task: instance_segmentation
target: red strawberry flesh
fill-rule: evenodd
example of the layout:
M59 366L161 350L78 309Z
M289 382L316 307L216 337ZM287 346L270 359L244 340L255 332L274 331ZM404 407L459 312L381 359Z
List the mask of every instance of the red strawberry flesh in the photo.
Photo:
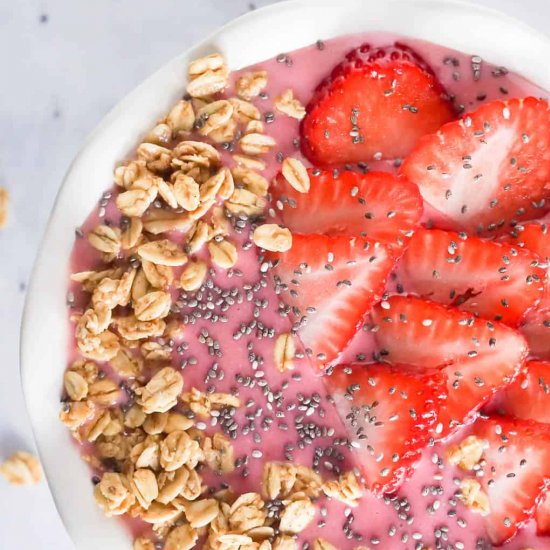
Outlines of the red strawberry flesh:
M454 119L454 110L443 88L425 62L411 49L398 44L384 48L372 49L366 44L348 54L346 58L318 88L307 108L307 113L302 123L302 141L304 153L313 164L322 165L359 162L382 158L400 158L408 154L421 136L435 131L444 123Z

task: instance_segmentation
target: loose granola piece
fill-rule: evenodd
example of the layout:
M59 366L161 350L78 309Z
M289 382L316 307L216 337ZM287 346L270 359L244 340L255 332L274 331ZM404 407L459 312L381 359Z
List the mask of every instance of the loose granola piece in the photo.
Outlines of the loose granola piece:
M156 209L148 214L143 220L144 229L151 234L156 235L171 231L184 232L188 231L192 224L193 220L188 213L180 214L168 210Z
M180 100L170 111L166 118L166 122L172 130L173 136L182 133L191 132L195 122L195 115L191 102L184 100Z
M194 60L189 66L189 75L190 81L187 86L187 91L191 96L200 98L210 96L216 93L220 92L228 86L228 79L229 71L221 54L217 53Z
M191 527L196 529L207 526L209 524L215 519L219 512L219 506L217 500L213 499L202 499L200 500L196 500L185 505L185 515Z
M294 97L294 93L292 89L287 89L278 97L276 99L274 103L277 110L282 113L290 117L300 120L304 118L306 113L305 107L303 105L299 100Z
M92 247L101 252L116 255L120 252L121 245L120 229L106 225L98 225L88 234L88 239Z
M62 423L66 425L69 429L73 430L77 429L93 417L95 411L95 407L93 403L84 401L80 402L76 402L65 404L60 412L59 417Z
M295 538L291 536L285 535L281 535L276 537L271 547L266 547L266 550L297 550L298 548L297 542ZM261 546L259 550L265 550Z
M108 361L114 357L118 352L120 348L120 344L116 335L107 330L97 335L91 335L77 340L77 346L82 355L87 358L98 361Z
M288 250L292 247L292 234L287 228L283 228L276 224L264 224L259 226L254 230L253 237L254 243L259 247L265 250L276 252L284 252Z
M168 472L176 470L185 465L192 469L205 457L197 441L193 440L186 431L178 431L176 430L167 435L160 445L160 463L164 470Z
M265 199L246 189L236 188L232 196L225 203L225 208L234 215L246 215L252 217L260 215L268 203Z
M234 116L237 122L242 124L246 124L252 120L261 120L261 114L259 110L256 106L249 102L235 97L232 98L229 98L229 100L232 105L234 109Z
M212 132L225 126L232 118L234 109L232 104L227 100L223 99L206 104L205 106L198 110L196 126L197 124L199 134L205 136L209 136Z
M155 174L166 172L170 167L172 156L172 151L165 147L152 143L145 142L139 145L136 151L138 158L142 159L146 162L146 167Z
M312 546L312 550L338 550L337 547L336 547L324 539L320 538L319 538L314 541Z
M135 181L149 173L146 167L146 164L144 160L133 160L114 169L114 181L116 185L124 189L129 189Z
M169 412L163 413L153 413L147 416L145 421L143 424L143 428L146 433L150 435L155 435L160 434L164 431L168 418Z
M186 250L191 254L197 253L202 247L209 239L209 227L207 223L203 221L199 220L196 224L194 228L190 231L186 247Z
M88 399L98 405L108 406L116 403L120 397L121 391L117 383L107 377L102 379L99 379L89 385L88 395Z
M161 122L156 125L149 133L146 138L146 141L152 143L159 145L165 145L169 143L172 137L172 131L171 127L167 124Z
M297 471L294 465L290 463L285 463L269 462L264 464L262 480L262 489L264 494L271 500L288 497L290 495L296 480Z
M270 136L259 133L247 133L239 141L240 147L245 154L255 156L268 153L276 144L275 140Z
M292 488L292 493L302 493L311 498L317 498L322 492L322 477L312 469L303 465L295 465L296 473L296 479Z
M221 158L220 154L214 146L205 142L185 140L176 145L173 151L174 160L173 163L183 169L189 170L193 167L199 166L205 168L214 168L220 165Z
M193 426L193 420L184 415L180 413L170 412L168 415L166 424L164 427L164 433L170 433L177 430L187 430Z
M189 404L189 408L196 414L204 418L208 418L211 414L213 409L229 407L240 407L240 399L237 397L230 394L216 392L209 394L203 392L193 387L190 392L183 393L181 400Z
M282 173L284 177L295 190L301 193L307 193L310 188L310 178L306 168L302 162L298 159L290 157L284 159L282 166Z
M297 534L304 530L313 519L315 515L315 508L310 499L304 496L287 502L280 516L280 521L279 528L282 533L289 534Z
M98 377L99 371L97 364L92 361L78 360L72 364L69 371L73 371L77 373L89 384L93 383Z
M219 236L224 237L229 235L231 231L231 224L226 216L222 207L217 206L212 209L210 220L209 232L208 236L209 240L213 239Z
M155 412L166 412L177 404L177 399L183 388L183 378L180 373L175 370L171 367L165 367L153 376L149 382L144 387L134 390L138 397L138 404L140 404L146 414L151 414Z
M136 318L134 314L128 316L115 318L114 322L120 335L125 339L129 341L137 340L161 336L165 330L166 324L162 319L157 319L150 321L141 321Z
M218 190L219 197L223 200L227 200L233 194L235 187L233 176L231 172L228 168L223 168L223 180Z
M134 540L133 546L133 550L155 550L155 546L154 542L150 539L145 537L138 537L138 538Z
M143 296L134 303L134 312L138 320L143 321L152 321L156 319L161 319L165 317L169 314L171 305L171 297L168 292L160 291L154 291Z
M200 496L202 489L202 480L196 469L191 469L186 466L183 466L175 471L163 472L159 475L158 481L159 485L159 493L157 500L162 503L167 504L171 502L180 495L188 501L194 501Z
M338 480L327 481L323 483L322 490L328 497L333 498L353 507L358 506L358 501L363 495L363 489L359 484L356 476L353 471L348 471L339 476Z
M226 269L233 267L236 263L238 258L237 250L234 244L227 240L224 239L220 241L215 240L208 243L208 247L211 257L212 262L219 267Z
M461 480L460 487L460 493L459 497L463 502L471 511L484 515L488 515L490 512L490 507L488 495L483 491L479 482L472 478L465 478Z
M140 518L144 521L153 525L164 524L171 522L182 516L182 511L171 504L165 505L155 501L150 505L148 509L140 514Z
M168 289L172 285L174 278L173 271L171 267L154 263L143 259L141 271L145 280L141 279L138 281L139 287L133 288L132 297L134 303L151 291L149 285L154 288L164 290Z
M450 447L447 451L447 457L450 463L459 467L464 470L469 471L474 469L481 459L485 448L487 448L487 442L473 435L467 437L458 444Z
M23 451L17 451L10 458L0 465L0 474L11 484L20 486L25 485L37 484L41 482L43 477L42 469L39 460L31 454Z
M187 261L187 255L174 242L167 239L162 239L143 244L137 248L137 253L141 258L157 265L168 266L174 267L184 265Z
M208 270L207 264L202 260L196 260L189 262L182 272L180 279L180 284L183 290L190 292L199 289L203 283Z
M3 187L0 187L0 229L6 226L8 214L9 194L7 190Z
M266 164L263 160L256 158L243 155L236 154L233 155L233 159L238 166L246 168L255 171L262 171L266 169Z
M147 436L144 440L135 444L130 451L130 458L136 467L137 468L148 468L155 471L159 469L160 465L160 452L159 437Z
M147 361L170 361L172 354L172 348L168 345L157 342L151 341L143 343L140 347L140 349L144 359Z
M85 436L87 441L92 442L96 441L104 432L111 423L111 415L109 410L102 410L86 427L85 432Z
M125 412L124 419L124 425L129 428L134 429L142 426L147 418L147 416L139 405L134 404Z
M160 196L169 208L174 209L178 208L178 202L177 202L173 185L164 180L159 180L159 186L158 190Z
M274 351L274 360L276 368L281 372L294 369L294 361L296 350L294 340L291 334L287 333L283 333L278 336L275 342Z
M179 206L188 211L194 211L200 205L200 191L199 184L190 176L183 173L178 173L174 181L174 191L175 197Z
M247 190L261 197L265 197L267 195L269 187L269 181L263 176L249 168L237 166L231 171L236 182Z
M232 472L235 468L233 447L229 439L220 433L216 433L212 438L206 438L203 445L203 451L205 456L205 460L210 469L219 474Z
M133 182L131 187L117 196L115 202L118 209L125 215L131 217L141 217L157 197L158 191L158 183L160 179L152 174L146 174Z
M112 280L118 280L122 275L122 270L118 268L114 268L112 269L97 271L89 271L79 272L71 274L70 279L73 281L81 283L84 288L87 292L93 292L97 286L103 279L108 278Z
M135 378L141 374L143 370L143 361L139 356L135 355L129 350L125 348L121 348L116 356L109 362L117 374L123 378Z
M266 88L268 81L267 71L256 71L245 73L238 78L236 84L236 91L239 98L248 101L256 97Z
M124 229L121 234L121 247L126 250L131 249L137 245L141 238L143 229L143 224L140 218L137 217L133 217L129 219L127 226Z
M263 525L267 517L267 512L264 508L264 502L259 494L251 492L240 495L231 506L229 513L229 525L232 530L242 533L254 528Z
M80 401L87 397L88 393L88 383L82 375L74 371L70 370L65 372L64 377L64 384L65 390L72 401Z
M244 133L245 134L251 134L253 133L262 134L265 132L265 128L263 122L261 121L260 121L253 120L249 121L245 128Z
M188 550L193 549L198 538L198 534L192 526L187 524L186 524L173 528L167 536L164 546L164 550Z
M103 474L101 481L96 486L94 492L95 499L97 504L107 516L120 515L124 514L135 502L135 498L130 490L127 478L123 474L107 472Z
M148 509L153 500L157 499L158 493L158 487L156 477L154 473L150 469L142 468L135 471L129 481L131 489L138 502L144 509Z

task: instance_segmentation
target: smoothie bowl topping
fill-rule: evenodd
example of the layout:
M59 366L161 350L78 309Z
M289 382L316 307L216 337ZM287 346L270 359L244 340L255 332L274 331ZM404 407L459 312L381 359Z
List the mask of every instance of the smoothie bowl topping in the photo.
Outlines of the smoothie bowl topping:
M76 234L68 296L71 346L60 415L90 466L94 501L107 516L119 516L134 538L134 550L254 550L479 549L509 543L543 548L549 525L550 437L547 384L550 350L545 343L548 251L544 218L550 207L550 114L544 91L484 60L423 42L379 34L335 38L231 74L222 54L214 53L191 62L184 95L146 135L128 160L114 169L113 184Z

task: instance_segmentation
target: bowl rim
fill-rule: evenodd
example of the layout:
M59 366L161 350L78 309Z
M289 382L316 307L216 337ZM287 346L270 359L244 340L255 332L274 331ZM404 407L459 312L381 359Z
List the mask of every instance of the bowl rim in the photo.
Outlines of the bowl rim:
M66 322L66 311L60 285L66 289L69 252L73 237L65 235L67 230L66 213L90 211L88 206L80 207L79 185L89 179L87 171L95 169L94 159L106 157L103 150L110 145L115 146L112 158L103 160L112 174L112 161L121 151L130 151L137 137L180 95L185 79L181 68L191 59L213 50L212 46L221 43L229 48L229 66L244 67L229 40L238 40L238 33L260 36L269 19L279 21L284 14L303 18L307 15L316 17L315 31L310 30L306 42L301 36L279 35L281 44L290 44L289 50L314 42L311 37L324 29L330 29L326 38L351 33L347 27L337 33L335 24L322 19L325 13L377 12L380 24L392 27L392 10L429 14L438 19L451 13L484 23L494 34L496 28L505 29L535 45L533 56L541 60L550 56L550 38L526 24L497 10L462 0L387 0L381 5L365 6L362 0L288 0L266 6L232 20L189 49L170 60L117 103L88 136L66 172L55 199L33 266L22 316L20 346L21 377L24 395L36 443L57 509L73 541L78 548L93 550L99 542L113 549L127 547L128 535L118 522L106 522L98 510L91 512L92 497L81 506L72 499L83 489L85 481L91 495L89 481L77 478L89 469L75 452L59 461L56 457L58 448L52 449L52 441L64 447L58 451L64 453L71 444L68 433L66 444L53 437L52 418L66 431L57 420L58 410L49 402L44 390L49 386L61 388L61 379L37 371L37 363L56 364L55 355L66 357L60 366L50 370L57 376L64 371L67 360L67 331L61 328ZM458 34L455 30L446 37L441 29L434 29L431 34L423 27L413 25L407 35L432 41L457 49ZM509 56L513 63L503 63L550 91L550 76L529 66L523 71L515 67L522 60L508 48L501 56ZM162 97L157 106L149 106L132 121L136 107L148 96L154 97L149 91L163 84L168 90L156 90ZM247 65L267 59L266 48L260 48L245 55L252 59ZM103 177L107 172L99 168L97 175L97 198L105 188ZM98 533L82 526L82 516L93 525L102 522ZM82 191L84 205L92 204L87 189ZM499 62L499 55L496 51L490 61ZM75 483L74 491L67 482L67 476ZM479 38L479 29L469 29ZM269 47L274 56L276 52L272 43ZM74 464L74 457L83 468ZM58 280L62 270L64 278ZM59 462L64 465L60 473ZM505 40L501 36L496 42Z

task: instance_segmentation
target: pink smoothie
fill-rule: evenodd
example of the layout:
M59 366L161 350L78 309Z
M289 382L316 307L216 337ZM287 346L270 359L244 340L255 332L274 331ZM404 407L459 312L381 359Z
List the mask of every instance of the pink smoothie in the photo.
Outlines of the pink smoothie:
M237 467L231 476L208 479L214 485L229 484L238 492L259 491L263 462L288 460L315 468L325 479L355 467L355 453L346 443L347 435L325 385L325 377L311 367L307 359L298 359L294 372L279 373L273 363L274 336L290 330L290 320L278 313L279 301L267 276L262 274L256 247L250 245L250 225L234 228L233 240L241 243L238 264L230 271L214 270L199 292L176 294L177 314L185 325L182 339L174 343L172 361L174 366L182 369L186 390L194 387L238 394L243 405L234 416L220 417L198 426L208 431L221 430L233 437ZM413 475L394 496L379 499L367 493L355 509L324 498L319 502L317 517L300 537L301 544L322 536L341 550L352 549L361 545L388 550L451 548L472 550L490 548L484 537L483 518L468 511L455 496L460 473L447 464L442 446L436 445L426 450ZM299 122L275 111L273 100L290 87L303 104L307 104L314 88L351 49L366 42L374 46L385 46L397 40L416 50L430 65L457 105L468 111L491 99L531 95L546 96L545 92L516 75L482 61L478 73L472 65L473 52L461 53L421 41L379 33L343 37L284 54L243 70L260 69L268 71L269 81L266 95L254 101L265 117L267 133L277 140L276 149L265 157L268 167L264 174L269 180L279 171L282 159L287 156L301 157L299 149ZM71 261L71 272L100 268L101 262L85 238L76 238ZM366 331L360 331L342 355L341 362L356 360L369 362L375 349L371 337ZM106 219L115 224L120 223L111 196L107 196L81 227L83 235ZM537 537L530 523L505 549L550 548L550 540ZM75 309L81 308L89 298L77 285L71 284ZM371 168L395 170L392 162L381 161L371 164ZM71 342L70 359L78 355ZM276 209L267 213L267 218L277 216ZM426 221L434 214L427 211Z

